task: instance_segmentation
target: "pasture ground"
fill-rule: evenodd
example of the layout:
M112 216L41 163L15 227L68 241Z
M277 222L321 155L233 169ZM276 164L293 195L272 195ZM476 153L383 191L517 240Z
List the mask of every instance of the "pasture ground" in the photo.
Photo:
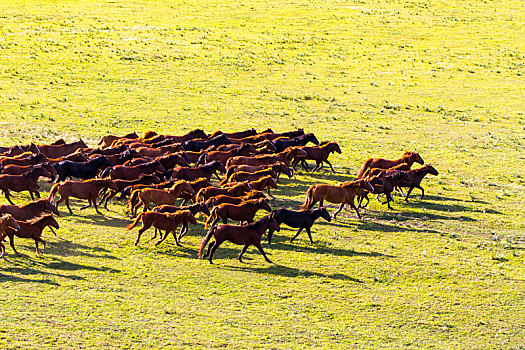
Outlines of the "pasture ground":
M213 267L195 256L204 231L201 224L192 228L179 249L170 241L155 249L146 235L138 248L133 245L137 230L127 234L123 204L113 204L105 217L89 209L79 214L80 201L74 205L75 215L70 217L62 207L57 238L46 232L48 251L37 258L31 242L18 240L22 257L15 257L8 246L7 261L0 262L0 346L11 348L224 348L236 349L457 348L494 348L523 349L525 343L524 129L525 19L522 1L385 1L194 1L5 1L0 4L0 144L52 141L62 136L69 141L82 137L93 146L102 135L149 130L179 135L196 128L228 131L270 127L279 132L302 127L322 140L339 141L344 154L331 157L337 173L298 174L293 180L283 180L272 206L298 208L309 185L349 180L368 156L398 157L403 150L416 150L440 171L440 176L423 180L427 196L406 204L397 199L390 211L374 200L358 222L350 211L334 222L314 225L314 245L303 235L291 245L287 240L294 233L286 227L266 250L275 264L267 264L253 247L241 265L235 258L241 247L226 244L218 250ZM25 203L29 196L17 195L16 203Z

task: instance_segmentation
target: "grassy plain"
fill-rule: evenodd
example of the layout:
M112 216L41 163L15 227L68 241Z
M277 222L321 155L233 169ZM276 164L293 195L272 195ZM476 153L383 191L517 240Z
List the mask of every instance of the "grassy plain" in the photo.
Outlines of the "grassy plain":
M203 227L195 226L180 249L170 242L157 248L145 239L137 248L133 244L136 233L125 233L127 222L122 204L114 204L103 218L90 209L69 217L63 209L57 238L47 233L48 252L36 258L31 241L18 241L24 256L14 257L8 247L8 261L0 262L0 346L11 348L225 348L237 349L362 348L525 348L525 226L524 222L525 98L525 14L522 1L385 1L194 1L4 1L0 4L0 141L1 145L81 138L94 145L103 134L151 130L178 135L195 128L230 131L252 127L282 131L303 127L323 140L339 141L344 154L332 157L337 173L299 174L292 180L283 181L272 206L298 208L309 185L320 182L334 183L350 179L368 156L397 157L404 149L416 150L441 173L424 181L428 196L406 204L396 200L392 212L373 201L360 222L349 212L335 222L315 225L313 246L304 235L292 245L286 240L294 233L286 228L266 250L275 264L269 265L251 248L243 265L235 259L240 247L227 245L218 250L214 266L195 258ZM29 198L21 194L15 201L23 204Z

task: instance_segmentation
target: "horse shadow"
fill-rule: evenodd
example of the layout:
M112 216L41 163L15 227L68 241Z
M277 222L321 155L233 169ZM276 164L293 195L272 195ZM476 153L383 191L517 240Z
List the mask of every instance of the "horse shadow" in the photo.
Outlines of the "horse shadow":
M290 243L286 237L282 236L275 236L275 241L271 245L267 245L267 249L268 248L285 251L301 252L303 253L320 254L333 256L346 257L352 257L356 256L369 257L390 258L394 258L395 256L377 252L363 252L357 251L350 249L342 249L325 246L321 244L315 243L309 246Z
M263 274L268 274L276 276L290 277L294 278L299 277L314 277L327 278L337 280L341 280L358 283L362 283L364 282L356 278L339 273L327 274L305 270L278 264L272 264L265 267L237 266L220 266L223 268L234 271L238 271L245 272Z
M93 258L100 258L114 260L121 260L115 256L108 254L111 252L108 250L100 247L83 245L75 243L66 239L60 238L55 242L53 242L53 254L63 256L81 256Z

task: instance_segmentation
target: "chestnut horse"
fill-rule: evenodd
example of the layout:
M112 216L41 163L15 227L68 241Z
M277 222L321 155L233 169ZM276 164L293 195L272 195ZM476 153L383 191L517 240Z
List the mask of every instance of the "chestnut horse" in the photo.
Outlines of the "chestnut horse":
M270 176L273 178L277 178L277 173L270 168L265 169L254 172L250 172L238 171L234 173L228 178L223 179L218 185L223 185L228 182L233 183L233 182L252 181L257 181L263 177Z
M35 196L40 199L38 180L40 176L48 177L51 181L55 177L41 166L38 166L25 173L21 175L0 175L0 188L4 193L6 198L10 204L14 204L10 198L10 191L19 192L28 191L30 194L33 201Z
M319 207L323 207L323 201L325 200L332 203L340 203L339 209L334 213L333 218L336 219L336 215L342 210L345 204L350 205L355 211L359 219L361 219L358 209L355 205L354 200L359 191L363 189L373 192L374 188L367 179L361 179L350 182L346 182L340 185L325 185L327 184L313 185L307 190L305 202L301 207L302 210L311 209L319 201Z
M229 159L235 156L249 156L255 153L255 150L253 146L249 144L242 144L240 147L229 150L223 151L212 151L205 153L199 158L195 164L198 165L202 164L206 162L216 161L220 161L224 166Z
M221 244L226 240L238 245L244 245L238 257L238 261L242 262L242 256L250 245L255 245L267 262L272 263L265 254L261 244L261 239L266 230L268 229L279 232L280 231L280 227L271 214L270 214L253 223L242 226L226 225L212 226L201 243L198 255L199 259L209 256L209 262L213 263L212 259L214 253ZM215 239L208 247L206 254L203 254L207 244L210 240L213 235Z
M124 139L137 139L140 137L135 133L137 132L131 132L121 137L113 135L107 135L103 137L102 138L97 144L98 145L103 147L101 148L106 148L110 146L111 144L117 140Z
M367 160L365 162L358 172L357 177L362 178L365 172L369 168L378 168L387 169L395 166L402 163L406 163L410 168L414 162L416 162L423 165L425 163L421 157L417 152L413 152L405 151L401 158L394 160L390 160L379 158L370 158Z
M0 158L0 166L15 165L23 166L40 164L48 161L48 159L45 155L41 154L32 154L32 153L27 157L18 158L14 157L6 157Z
M99 206L104 200L104 208L107 209L107 205L110 199L111 199L117 194L122 192L127 187L139 184L145 184L147 185L160 183L160 179L155 175L144 175L135 180L128 180L114 179L113 181L117 188L117 191L112 190L108 190L101 194L101 198L98 204Z
M31 170L36 167L42 167L47 171L54 177L56 175L56 171L54 167L49 163L46 163L48 162L36 165L18 166L20 165L8 165L0 169L0 173L2 174L21 175ZM52 182L52 180L49 181Z
M81 208L81 210L85 209L93 205L97 213L102 215L97 206L97 198L101 190L108 188L116 191L117 187L112 180L108 178L102 179L93 179L82 181L67 181L55 184L50 191L48 197L52 203L57 193L60 194L60 198L56 204L57 209L60 203L65 202L70 214L73 214L69 204L69 197L73 197L81 199L87 199L89 204Z
M220 195L237 196L237 197L245 194L253 190L253 189L248 182L244 182L240 183L236 183L232 186L227 188L223 188L211 187L213 186L203 188L197 193L196 198L196 202L205 201L212 197Z
M255 199L247 200L240 204L232 204L224 203L217 206L211 211L211 214L205 224L205 227L211 226L215 226L221 219L224 224L227 224L228 219L234 220L242 222L245 221L249 223L253 222L254 217L258 210L262 209L268 212L272 211L267 199L259 198L261 199Z
M330 167L333 173L336 173L332 165L328 160L329 155L334 152L341 154L341 150L339 146L336 142L324 142L318 146L309 147L305 146L300 148L308 154L304 157L300 157L295 160L293 165L294 171L296 166L300 162L304 169L308 171L306 160L313 160L316 162L316 166L312 169L312 173L313 172L322 168L323 162L327 163Z
M137 179L142 175L152 174L158 171L162 173L166 170L159 161L155 161L133 166L129 166L119 165L112 167L106 168L100 175L100 177L104 177L108 176L114 179L132 180Z
M282 172L290 178L292 178L293 174L291 170L285 163L281 162L276 163L267 165L256 166L246 165L237 165L231 166L227 168L226 175L227 178L231 177L234 173L244 171L242 172L254 173L261 170L270 169L277 173L277 179Z
M68 144L56 145L38 145L40 152L49 158L57 158L65 156L70 154L74 152L80 148L86 148L88 147L81 138L79 141L73 142Z
M146 188L134 191L131 195L128 205L128 209L134 217L137 211L140 206L143 206L143 213L149 209L149 204L152 203L159 205L165 204L174 205L177 200L181 197L181 193L186 192L194 196L195 193L192 187L184 180L179 180L170 189L162 189ZM141 201L137 203L137 198Z
M206 205L210 208L217 206L224 203L235 204L240 204L248 200L253 199L257 199L261 198L265 199L266 197L263 192L259 191L252 191L245 195L246 196L234 197L226 195L219 195L211 198L206 201Z
M6 236L9 237L10 245L15 253L16 255L20 255L16 249L14 245L14 236L21 238L26 238L33 239L35 243L36 253L38 255L40 254L38 244L40 241L43 245L43 248L41 252L42 254L44 252L46 247L46 243L41 237L42 233L45 228L49 226L56 229L59 229L59 225L51 213L28 221L16 221L19 225L19 229L17 230L10 228L5 231L4 236L0 235L0 241L2 241Z
M413 189L417 188L421 190L421 200L424 196L424 189L420 185L423 178L428 174L436 176L440 174L438 172L431 164L427 164L417 169L406 171L407 177L406 179L402 180L398 183L398 187L408 187L409 189L405 197L405 201L408 202L408 198Z
M219 179L221 178L217 175L217 171L224 175L226 171L223 164L219 161L216 160L194 168L190 167L180 167L174 170L172 174L172 178L181 179L191 181L203 177L211 180L212 175L214 175Z
M20 227L19 223L15 220L11 214L4 214L0 216L0 257L4 258L3 257L5 252L5 247L2 242L4 237L5 237L6 231L7 231L12 228L13 230L17 231L21 228Z
M181 211L188 210L195 216L196 214L201 213L209 217L210 213L207 205L203 203L199 203L189 206L183 206L161 205L153 209L153 211L161 213L176 213ZM187 223L182 225L178 238L178 242L187 233L188 229ZM157 236L157 229L155 229L154 237L153 235L152 240Z
M23 221L32 219L45 214L50 213L60 216L60 214L55 206L46 198L41 198L41 199L31 202L22 206L14 205L0 205L0 215L5 214L10 214L17 220Z
M306 152L297 147L290 147L284 151L274 155L265 155L253 157L242 157L242 156L230 158L227 163L227 167L234 165L248 165L257 166L276 163L277 162L284 162L288 167L294 158L306 156Z
M137 239L134 245L138 245L142 233L152 226L157 229L166 231L164 235L155 245L156 246L166 239L166 238L171 231L177 245L181 246L175 234L176 229L180 224L184 225L189 223L196 224L196 220L193 214L188 210L186 210L175 213L166 213L152 212L154 211L140 213L134 221L134 222L126 227L126 230L129 231L135 227L139 221L142 221L142 228L139 230Z

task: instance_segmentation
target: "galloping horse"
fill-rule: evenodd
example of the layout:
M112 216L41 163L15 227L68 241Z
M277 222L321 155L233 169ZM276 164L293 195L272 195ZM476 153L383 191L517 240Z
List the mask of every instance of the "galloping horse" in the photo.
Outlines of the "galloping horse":
M19 229L17 230L10 228L5 231L4 235L0 235L0 243L6 236L9 237L10 245L15 253L16 255L20 255L16 249L14 245L14 236L21 238L28 238L33 239L35 243L36 253L38 255L40 254L38 244L40 241L43 245L42 253L44 252L46 247L46 243L41 237L42 233L45 228L49 226L56 229L59 229L59 224L55 219L52 214L48 214L28 221L16 221L19 225Z
M252 223L257 211L261 209L270 212L271 208L267 199L263 199L255 199L247 200L238 205L225 203L219 205L214 208L205 224L205 227L211 226L215 226L220 220L226 225L229 219L243 222Z
M300 162L304 169L308 172L308 167L305 160L313 160L316 162L316 166L312 169L312 173L313 172L322 168L324 162L326 162L330 167L333 173L336 173L332 165L328 160L329 155L333 152L342 153L339 145L335 142L324 142L318 146L309 147L305 146L300 148L308 154L304 157L299 157L294 161L293 165L294 171L296 166Z
M219 179L220 179L216 173L217 171L224 175L226 171L223 164L219 161L215 160L215 161L210 162L196 168L186 167L180 167L174 170L172 174L172 178L181 179L191 181L203 177L210 180L213 174Z
M319 207L323 207L323 201L325 200L332 203L339 203L341 204L338 210L334 213L333 218L335 219L337 214L342 210L345 204L350 205L355 211L359 219L361 219L358 209L355 205L354 200L359 191L363 189L373 192L374 188L367 179L359 179L354 181L341 184L336 186L323 184L311 186L307 191L305 202L301 207L303 210L310 209L319 201Z
M295 235L290 240L291 243L300 233L305 228L311 243L314 243L311 234L311 228L316 220L321 217L330 223L331 217L326 208L317 208L315 209L300 211L296 211L285 209L279 209L272 212L274 218L279 225L285 224L291 227L299 229ZM268 243L271 243L273 231L269 229L268 236Z
M420 155L416 152L411 152L407 151L398 159L394 160L390 160L379 158L370 158L367 160L365 162L358 172L357 177L362 178L365 172L369 168L379 168L386 169L391 168L399 164L403 163L407 163L410 168L414 162L424 165L424 162Z
M166 231L163 237L155 244L156 246L166 239L166 238L171 231L177 245L181 246L175 234L175 231L180 224L187 225L188 223L195 224L197 223L193 214L188 210L175 213L166 213L152 212L154 211L140 213L134 221L133 223L127 226L126 230L129 231L136 226L139 221L142 221L142 228L139 230L137 239L134 245L138 245L142 233L152 226L157 229Z
M212 226L201 243L198 255L199 259L209 256L209 262L213 263L212 259L214 253L221 244L226 240L238 245L244 245L238 257L238 261L242 262L242 256L250 245L255 245L267 262L272 263L266 255L262 247L261 242L262 236L267 229L279 232L280 227L271 214L270 214L253 223L242 226L226 225ZM215 239L208 247L206 254L203 254L207 244L213 235Z
M35 196L40 199L38 180L42 176L48 177L51 181L55 177L42 166L38 166L25 173L21 175L0 175L0 188L4 193L6 198L10 204L14 204L11 200L9 191L13 191L17 192L28 191L30 194L33 201Z

